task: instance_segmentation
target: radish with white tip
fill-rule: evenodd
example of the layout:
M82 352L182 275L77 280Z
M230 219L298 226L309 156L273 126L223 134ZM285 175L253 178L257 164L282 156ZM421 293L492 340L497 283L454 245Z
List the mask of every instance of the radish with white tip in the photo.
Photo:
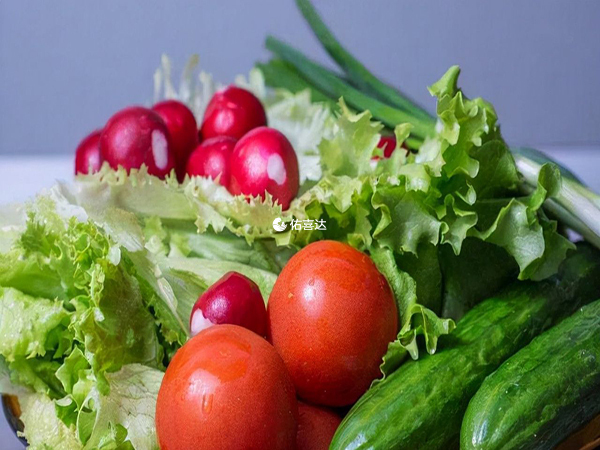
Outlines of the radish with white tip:
M265 304L259 288L252 280L237 272L228 272L201 295L193 307L190 318L190 328L192 336L213 325L228 324L241 326L250 330L261 336L266 336L267 326L267 317Z
M175 100L165 100L154 105L152 108L164 121L169 131L171 147L175 159L177 176L181 181L185 175L186 164L191 153L198 144L198 127L194 116L190 109L184 104Z
M102 157L112 168L117 169L120 165L128 171L139 168L144 164L148 167L148 173L164 179L175 167L175 160L170 145L170 137L166 124L156 112L144 107L133 106L123 109L112 116L107 123L100 137L100 148Z
M235 195L260 196L264 198L266 192L270 193L274 200L279 202L284 210L288 208L292 200L296 197L299 187L299 173L297 156L291 144L285 136L277 130L266 127L259 127L246 134L236 145L231 158L231 179L229 187L230 192Z

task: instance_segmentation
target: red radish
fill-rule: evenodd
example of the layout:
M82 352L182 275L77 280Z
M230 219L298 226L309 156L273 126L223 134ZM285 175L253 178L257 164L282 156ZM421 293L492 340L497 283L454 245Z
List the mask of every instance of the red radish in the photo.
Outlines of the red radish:
M377 146L378 148L383 149L384 158L389 158L395 149L397 144L397 142L394 136L381 136L381 137Z
M262 336L266 336L267 320L265 304L259 288L252 280L237 272L228 272L201 295L193 307L190 319L190 327L192 335L196 335L201 331L213 325L222 324L230 324L242 326Z
M102 163L102 158L100 152L100 138L102 130L96 130L81 141L76 150L75 163L75 174L87 174L96 172L100 170Z
M140 168L145 163L150 174L163 178L172 171L175 166L175 161L170 146L170 136L164 121L157 113L148 108L134 106L123 109L112 116L107 123L101 135L100 142L101 154L104 160L108 162L112 168L117 169L120 165L127 170Z
M224 135L239 139L249 131L253 129L267 124L265 111L259 99L250 92L244 89L233 86L229 87L215 94L209 103L206 110L200 132L202 140L221 135Z
M328 450L335 433L342 420L340 416L331 410L327 408L310 405L302 402L298 402L298 410L299 414L297 439L296 440L297 450Z
M286 210L298 192L299 186L299 173L297 156L292 146L286 137L280 132L274 129L266 127L259 127L246 134L236 145L231 158L231 179L229 189L232 194L236 195L240 194L265 197L265 192L270 193L282 206Z
M237 141L233 138L226 136L220 136L205 140L201 144L197 146L188 159L186 173L191 176L207 176L216 179L220 174L219 183L222 185L228 187L230 179L230 158Z
M187 160L190 154L198 144L198 127L194 115L186 105L176 100L168 100L155 104L152 108L164 121L169 131L171 147L175 160L177 173L180 180L184 178Z
M383 135L380 139L377 146L378 148L383 149L383 157L388 159L392 155L396 148L397 142L394 136L387 136ZM401 146L401 148L405 149L407 155L409 154L409 150L404 143ZM372 160L377 160L381 158L377 156L373 156Z

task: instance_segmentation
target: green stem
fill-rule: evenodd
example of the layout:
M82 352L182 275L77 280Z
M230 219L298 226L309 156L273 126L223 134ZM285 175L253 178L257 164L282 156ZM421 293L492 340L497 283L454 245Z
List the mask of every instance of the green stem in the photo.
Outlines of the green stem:
M391 128L399 124L409 122L413 124L412 135L422 139L434 133L434 124L430 121L425 121L416 118L410 113L394 108L371 97L349 85L333 73L305 57L302 53L273 37L269 36L266 42L266 47L282 59L293 65L304 78L318 89L333 98L343 97L349 105L361 111L369 110L375 118Z
M276 88L282 88L294 93L309 89L311 94L311 100L314 102L324 102L335 108L337 104L334 100L323 93L310 84L298 74L293 66L282 60L273 59L266 63L257 63L256 66L262 71L265 81L268 86Z
M573 179L566 177L562 177L562 186L556 197L546 202L545 207L569 227L581 235L600 249L600 205L598 201L598 195L589 190ZM541 166L540 164L520 154L513 154L518 170L522 175L526 184L532 187L536 186Z
M422 120L431 120L432 116L420 106L393 87L381 81L350 53L342 46L323 21L309 0L296 0L296 4L318 39L328 53L346 73L351 83L361 90L392 106L402 109L413 114L413 116Z

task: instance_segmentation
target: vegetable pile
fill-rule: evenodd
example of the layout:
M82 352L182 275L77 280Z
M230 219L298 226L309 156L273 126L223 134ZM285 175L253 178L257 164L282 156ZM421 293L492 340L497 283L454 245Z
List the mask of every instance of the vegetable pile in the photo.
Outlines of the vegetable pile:
M297 0L300 10L343 73L338 74L316 64L283 42L269 36L266 46L275 56L229 86L218 86L206 72L195 78L196 57L185 68L178 91L172 84L170 61L165 57L155 75L155 104L150 108L132 106L115 113L102 128L87 136L76 149L74 181L55 185L24 205L5 207L0 213L0 391L18 397L23 436L32 448L80 449L295 448L552 448L600 413L600 350L597 300L600 282L600 199L567 171L533 150L511 150L502 137L494 108L482 98L468 98L458 86L459 68L453 67L428 89L437 102L435 118L396 89L381 82L339 44L307 0ZM564 235L568 227L589 241L575 245Z

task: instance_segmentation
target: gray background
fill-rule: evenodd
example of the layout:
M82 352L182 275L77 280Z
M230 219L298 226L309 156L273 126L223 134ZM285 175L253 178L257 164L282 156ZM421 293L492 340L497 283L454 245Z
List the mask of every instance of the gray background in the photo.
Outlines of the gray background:
M255 60L268 57L262 45L267 31L287 40L322 62L327 58L290 0L117 1L85 2L78 0L55 2L1 0L0 5L0 154L70 153L87 132L103 124L114 111L130 103L146 103L152 96L152 75L163 51L171 55L179 69L191 53L199 52L202 66L223 81L231 81L236 74L247 72ZM550 145L567 144L591 144L600 142L600 1L530 1L516 0L413 1L317 0L317 7L343 43L380 76L399 86L431 109L434 105L425 88L454 63L463 67L462 85L470 95L480 95L492 101L498 110L505 135L512 144Z

